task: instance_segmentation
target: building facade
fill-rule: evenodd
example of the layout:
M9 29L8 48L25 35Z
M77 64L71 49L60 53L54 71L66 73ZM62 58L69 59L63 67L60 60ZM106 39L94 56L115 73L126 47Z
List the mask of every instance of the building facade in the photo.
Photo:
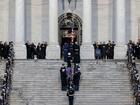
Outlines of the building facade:
M116 42L117 46L115 48L115 59L124 59L126 54L126 48L127 50L126 44L130 39L136 42L140 37L140 0L4 0L0 2L0 40L5 41L11 41L11 40L15 42L15 50L17 59L26 59L26 49L24 45L26 41L35 42L33 43L44 42L42 41L48 42L47 53L47 59L60 59L62 41L66 34L66 31L72 26L77 36L77 41L81 46L81 59L94 59L94 50L93 45L94 41L103 41L107 42L108 40L112 40Z

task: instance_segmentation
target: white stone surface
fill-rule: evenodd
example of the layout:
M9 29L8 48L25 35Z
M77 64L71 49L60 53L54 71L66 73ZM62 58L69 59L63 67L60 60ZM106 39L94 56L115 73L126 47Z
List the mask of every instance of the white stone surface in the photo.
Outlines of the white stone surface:
M114 52L114 59L127 59L126 52L127 54L127 45L117 45L116 47L115 45Z
M116 40L117 44L124 44L126 40L124 39L126 39L125 36L125 1L127 0L116 0L116 15L117 13L116 17L117 15L116 20Z
M125 44L126 37L125 39L125 33L126 35L125 30L125 0L117 0L116 4L118 5L116 7L117 11L116 9L117 14L117 18L115 19L117 19L116 24L117 25L116 29L117 27L116 31L117 29L116 33L117 37L116 35L117 46L115 46L114 53L114 58L117 59L126 59L127 58L126 55L127 49L127 45L123 45Z
M80 51L80 55L81 59L94 59L95 58L94 54L95 55L94 51L94 47L91 45L82 45L80 49L82 49Z
M91 34L92 30L91 24L92 22L92 14L91 16L92 12L92 5L91 0L83 0L83 31L82 44L80 52L81 50L80 54L81 52L81 59L93 59L94 57L94 49L92 45L92 32Z
M8 28L9 22L9 0L3 0L5 1L0 1L0 40L4 41L8 41L9 39L9 32Z
M110 40L109 37L109 27L110 29L109 25L110 21L109 22L110 17L109 16L110 12L109 14L110 10L109 12L110 6L112 1L110 0L98 0L98 41L105 41L105 42L109 40Z
M58 45L49 45L48 47L47 45L46 54L46 59L60 59L60 46Z
M26 46L22 44L17 44L14 46L15 54L15 59L26 59Z
M34 42L42 42L42 7L43 3L42 5L42 0L31 0L31 41Z
M92 5L91 0L83 0L83 36L82 43L85 44L91 44L92 38L91 40L92 32L91 34L92 30L91 32L92 28L91 26L92 20L92 14L91 16L92 11L92 7L91 3Z
M58 45L58 0L49 0L49 44L53 44L54 46L54 44Z
M60 46L58 44L58 0L49 0L49 44L47 48L46 55L47 59L60 59Z
M15 44L14 48L15 52L15 58L18 59L26 59L26 48L24 44L25 38L25 4L24 6L25 0L16 0L16 18L15 23L16 21L15 26L16 24L15 28L16 26L15 31L16 29L15 34Z
M138 40L138 31L139 33L138 29L138 25L137 22L138 24L137 15L137 10L136 12L137 8L136 3L137 5L136 1L132 0L131 1L131 40L135 41L136 43ZM139 6L140 6L140 5L139 4Z
M25 0L16 0L16 6L15 4L16 8L16 11L15 15L16 13L15 28L16 26L15 31L16 29L15 34L15 39L16 43L24 43L25 37L25 7L24 3L25 5Z

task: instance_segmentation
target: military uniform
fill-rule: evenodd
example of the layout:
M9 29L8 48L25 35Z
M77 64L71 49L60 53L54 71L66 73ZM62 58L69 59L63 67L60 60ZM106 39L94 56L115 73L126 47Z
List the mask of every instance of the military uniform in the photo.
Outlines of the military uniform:
M81 72L79 71L77 71L74 73L73 80L75 88L75 90L77 90L78 92L79 88L79 85Z
M69 105L73 105L74 101L74 89L72 88L68 90L67 94L69 101Z
M74 46L74 58L73 62L76 63L80 63L80 46L76 44Z
M60 70L61 82L61 88L62 90L66 90L67 88L67 78L66 69L63 65Z

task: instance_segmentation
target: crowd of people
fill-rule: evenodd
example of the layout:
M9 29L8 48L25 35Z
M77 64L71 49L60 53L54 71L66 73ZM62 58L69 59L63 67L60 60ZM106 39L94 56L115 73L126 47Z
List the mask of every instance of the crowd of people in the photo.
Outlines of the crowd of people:
M14 59L14 49L13 44L11 41L9 44L9 51L7 52L9 52L7 57L6 64L5 73L4 74L3 81L1 89L0 100L0 105L9 105L9 98L11 90L12 78L13 67Z
M138 59L140 59L140 38L137 43L135 43L131 40L129 41L128 46L128 52L131 52L134 56L135 57Z
M96 42L93 44L95 51L95 59L114 59L114 49L115 45L116 45L114 41L110 42L112 41L108 41L108 43L103 42L99 42L101 43Z
M133 41L129 41L128 46L127 54L128 60L127 66L129 71L130 77L130 79L132 87L134 93L133 93L135 100L135 105L140 105L140 84L139 75L136 65L135 59L136 57L134 49L133 50L132 45L134 48L133 44L135 44L131 42Z
M70 63L71 60L73 63L80 63L80 46L76 43L78 42L73 42L75 43L64 43L62 50L63 49L64 62Z
M74 99L74 95L75 91L79 91L80 76L81 76L80 68L79 64L74 64L70 63L70 65L69 63L66 67L65 64L62 64L62 65L60 69L61 84L61 89L62 91L66 91L67 89L67 94L69 101L69 105L73 105Z
M39 43L37 44L39 45L35 45L34 43L27 42L26 44L25 42L27 54L27 59L45 59L46 57L46 52L47 42Z
M10 42L4 42L0 41L0 59L7 59L9 54L9 51L11 43L14 43L12 41Z

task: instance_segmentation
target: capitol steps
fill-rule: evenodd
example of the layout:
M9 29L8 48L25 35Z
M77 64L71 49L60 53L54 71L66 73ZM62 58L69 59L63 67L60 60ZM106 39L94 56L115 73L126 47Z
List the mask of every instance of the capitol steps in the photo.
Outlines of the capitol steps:
M79 91L75 93L75 100L74 105L133 105L133 100L130 83L128 74L128 70L126 69L126 65L124 61L105 61L107 62L101 61L97 62L93 60L83 60L80 65L81 67L81 74L80 89ZM66 92L62 91L61 92L60 79L59 68L60 68L63 61L59 60L40 60L35 62L34 60L16 60L15 62L13 80L13 89L11 93L10 101L10 105L68 105L68 100L66 94Z

